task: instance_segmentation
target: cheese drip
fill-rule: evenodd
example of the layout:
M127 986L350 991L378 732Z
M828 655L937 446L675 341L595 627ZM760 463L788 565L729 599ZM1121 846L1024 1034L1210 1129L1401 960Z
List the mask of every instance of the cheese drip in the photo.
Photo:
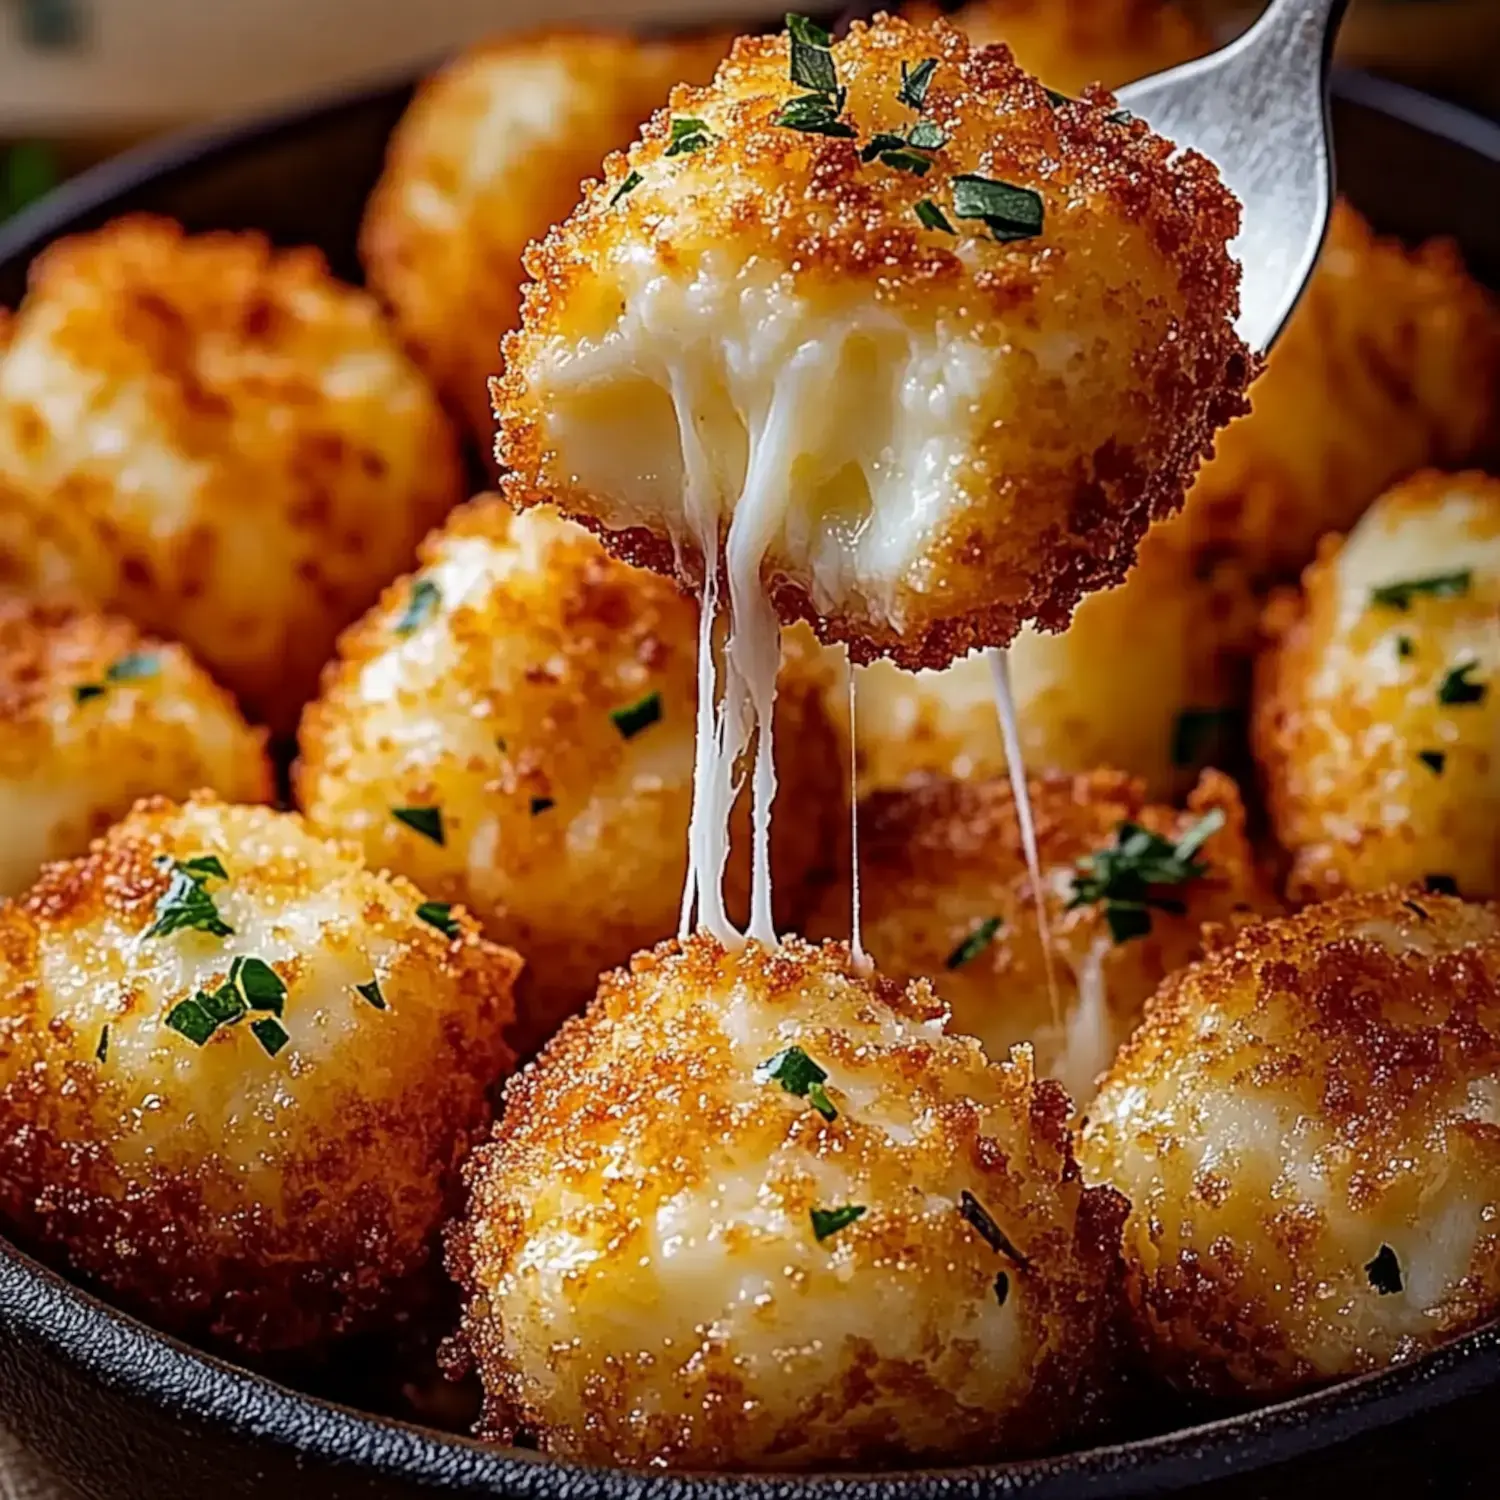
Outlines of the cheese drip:
M846 663L848 698L849 765L851 859L851 955L854 965L862 970L871 970L872 966L862 946L858 783L856 670L852 657L846 653Z

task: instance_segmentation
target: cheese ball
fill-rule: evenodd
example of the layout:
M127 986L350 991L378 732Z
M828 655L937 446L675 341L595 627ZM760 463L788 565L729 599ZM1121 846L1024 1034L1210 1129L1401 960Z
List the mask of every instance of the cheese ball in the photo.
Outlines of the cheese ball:
M256 1355L300 1350L397 1316L430 1264L438 1229L454 1205L458 1163L489 1119L487 1092L512 1061L501 1032L510 1015L515 956L480 939L471 919L427 903L411 885L366 871L355 848L316 839L296 816L199 797L181 805L145 800L79 860L50 865L24 897L0 907L0 1213L7 1231L159 1327Z
M1125 1235L1127 1282L1138 1333L1152 1369L1186 1389L1221 1395L1281 1396L1311 1384L1401 1363L1500 1313L1500 911L1450 898L1391 890L1338 898L1250 929L1168 983L1152 1002L1143 1025L1116 1063L1093 1105L1081 1150L1086 1176L1120 1189L1133 1203Z
M1500 451L1500 304L1469 276L1454 244L1435 240L1415 249L1377 235L1352 206L1340 200L1334 208L1325 245L1308 287L1250 393L1251 412L1223 431L1189 494L1181 523L1197 555L1234 557L1257 578L1291 578L1313 558L1320 536L1350 529L1368 505L1394 483L1422 467L1457 468Z
M0 895L16 895L30 884L47 861L78 855L141 797L155 792L180 797L204 787L234 801L265 802L274 796L273 772L264 749L264 735L246 725L229 694L212 681L182 647L144 636L125 619L94 613L68 601L0 599L0 824L6 831L0 850Z
M1009 649L1009 674L1027 768L1078 773L1109 765L1142 778L1151 796L1167 798L1190 786L1195 768L1232 759L1243 734L1242 706L1248 687L1244 661L1255 643L1257 602L1243 574L1231 563L1201 570L1175 538L1172 524L1150 531L1125 582L1084 599L1066 630L1053 634L1025 627ZM1006 769L991 665L981 652L941 670L910 673L883 661L860 672L855 730L862 789L896 786L915 771L936 771L960 777L996 775Z
M1500 481L1481 475L1423 473L1379 499L1344 542L1330 538L1304 576L1301 592L1275 600L1266 621L1272 639L1257 666L1253 735L1274 833L1290 855L1289 890L1300 901L1400 882L1432 880L1471 897L1500 896Z
M1009 46L1018 64L1051 87L1075 95L1096 82L1113 89L1183 63L1212 49L1211 41L1182 9L1166 0L974 0L948 17L977 46L1002 42ZM934 5L918 5L904 10L909 20L929 20L940 13Z
M133 216L52 245L35 262L0 371L0 581L20 587L64 587L184 644L262 721L289 731L339 633L409 561L417 541L463 493L455 439L434 397L365 293L336 282L315 250L276 250L258 233L187 234L169 220Z
M523 249L574 208L582 179L599 174L604 155L627 142L678 81L705 82L726 50L727 42L646 42L606 33L552 31L488 41L460 55L423 84L390 139L384 171L367 205L359 248L370 285L389 306L408 349L484 450L492 444L493 425L485 382L499 367L499 338L518 321Z
M858 661L885 654L907 666L940 666L977 644L1006 644L1027 620L1060 629L1083 594L1122 580L1150 520L1174 511L1216 428L1240 410L1251 360L1232 330L1240 273L1225 251L1239 208L1209 165L1095 102L1056 102L1001 49L973 50L957 30L885 19L857 24L831 51L779 36L741 39L708 88L680 87L569 219L529 252L521 327L505 339L505 374L492 384L505 493L519 506L549 501L597 530L619 555L695 584L723 547L731 588L744 600L764 589L782 619L808 618L825 640L846 641ZM792 72L839 92L810 91Z
M597 997L509 1087L502 1120L466 1170L470 1204L449 1246L450 1267L468 1297L461 1336L488 1388L484 1435L504 1441L523 1428L549 1453L586 1462L693 1469L788 1470L954 1461L1043 1446L1088 1423L1107 1354L1106 1325L1123 1205L1114 1194L1084 1191L1072 1158L1063 1090L1034 1080L1027 1053L991 1065L972 1040L944 1035L945 1009L928 988L869 977L841 943L815 947L794 939L771 955L752 942L734 954L703 936L663 946L604 979Z
M432 895L465 904L495 938L517 947L528 962L520 991L520 1045L530 1051L593 994L600 973L677 930L686 870L697 711L698 609L669 580L615 561L587 531L543 508L519 515L489 497L462 508L422 546L420 573L391 586L376 609L344 637L319 699L305 714L295 781L299 802L315 829L360 842L372 867L397 870ZM845 849L846 771L824 701L830 670L813 643L788 633L777 703L777 763L781 785L771 847L781 924L790 927L805 913L811 883L836 866ZM748 797L738 809L729 884L738 911L747 905L750 871Z
M952 1029L978 1038L992 1058L1003 1059L1014 1044L1031 1043L1039 1075L1058 1079L1082 1108L1162 979L1201 955L1203 923L1236 924L1275 908L1274 896L1256 868L1237 787L1221 773L1206 773L1183 811L1147 802L1140 782L1108 770L1088 774L1033 777L1028 783L1037 837L1057 994L1054 1002L1014 800L1009 784L998 780L960 781L928 774L862 800L860 811L861 912L864 944L880 972L899 982L927 978L953 1010ZM1089 861L1117 846L1133 827L1174 845L1193 829L1215 827L1179 872L1191 878L1152 886L1144 931L1113 934L1110 896L1071 904L1087 881ZM841 890L830 895L809 926L813 936L848 934L849 897Z

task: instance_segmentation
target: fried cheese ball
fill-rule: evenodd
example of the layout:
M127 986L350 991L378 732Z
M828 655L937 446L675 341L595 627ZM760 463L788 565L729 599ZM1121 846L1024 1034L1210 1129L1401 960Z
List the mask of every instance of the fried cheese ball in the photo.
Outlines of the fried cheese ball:
M1181 523L1196 554L1234 556L1255 577L1292 577L1313 558L1319 537L1349 530L1370 503L1396 481L1423 467L1457 468L1500 451L1500 304L1468 274L1454 244L1435 240L1415 249L1377 235L1352 206L1340 200L1334 207L1327 240L1308 287L1250 393L1251 412L1222 432L1189 494Z
M1210 51L1213 44L1185 12L1166 0L975 0L948 17L977 46L1006 43L1020 66L1053 88L1076 95L1095 82L1113 89L1172 67ZM913 21L928 21L940 13L936 6L909 6L904 13Z
M1027 1053L991 1065L973 1040L944 1034L945 1009L928 988L866 976L842 943L815 947L793 938L771 955L752 942L734 954L702 936L662 946L603 979L596 1001L510 1084L502 1120L466 1170L471 1201L449 1248L450 1267L469 1298L461 1334L487 1386L487 1435L534 1432L545 1452L590 1462L700 1469L870 1468L916 1460L939 1462L1046 1445L1087 1422L1106 1358L1105 1333L1123 1203L1082 1189L1071 1154L1067 1098L1056 1084L1035 1082Z
M1430 879L1473 898L1500 896L1500 481L1479 474L1421 474L1399 485L1374 504L1345 541L1330 538L1304 576L1301 592L1275 600L1267 616L1272 640L1258 664L1252 732L1274 833L1291 856L1290 891L1299 900Z
M1246 580L1231 563L1200 570L1169 528L1150 531L1125 582L1083 599L1066 630L1052 634L1025 627L1009 649L1009 671L1025 762L1032 768L1078 773L1109 765L1143 778L1149 795L1166 798L1190 784L1194 768L1225 757L1244 697L1245 658L1255 638L1257 604ZM1006 769L991 665L980 652L938 671L908 672L886 662L874 662L859 674L855 732L862 789L896 786L915 771L937 771L960 777L995 775Z
M51 245L35 262L0 370L0 578L10 585L64 587L186 645L260 720L290 730L338 634L409 560L417 541L463 493L455 439L433 395L365 293L337 282L313 249L278 250L254 232L187 235L171 220L135 216Z
M458 1163L489 1119L487 1092L512 1062L502 1037L518 960L479 938L472 920L429 904L408 883L367 872L356 848L316 839L295 815L196 797L184 804L145 800L81 859L49 866L24 897L0 907L0 1213L8 1230L162 1328L255 1353L299 1350L393 1316L432 1257L437 1230L454 1205Z
M859 661L886 654L908 666L941 666L977 643L1006 644L1028 618L1059 629L1084 593L1122 580L1149 521L1174 510L1215 429L1240 409L1250 360L1233 331L1239 270L1225 252L1239 209L1210 166L1114 115L1106 103L1056 103L1000 49L973 50L957 30L884 18L852 29L830 52L780 36L741 39L708 88L681 87L565 223L529 251L521 328L505 339L505 374L492 384L506 494L518 506L549 500L598 531L619 555L694 583L722 540L731 587L743 601L763 586L781 619L808 618L825 640L846 640ZM809 92L788 71L816 69L848 94Z
M463 507L421 549L422 571L391 586L376 609L344 637L321 694L304 718L295 780L299 803L316 830L360 842L372 867L397 870L434 896L464 904L495 938L517 947L528 963L520 988L520 1046L530 1051L594 993L600 973L677 930L687 863L697 712L698 609L668 580L617 561L588 532L544 508L518 515L492 496ZM829 671L813 641L788 632L778 695L776 751L781 788L771 835L780 924L793 927L805 913L811 884L840 862L847 819L844 762L825 706ZM746 907L750 877L748 797L736 822L730 884L737 910Z
M1087 1176L1119 1188L1133 1204L1126 1230L1127 1284L1140 1337L1153 1369L1186 1388L1217 1394L1276 1395L1407 1360L1500 1312L1500 913L1493 907L1393 889L1341 898L1245 931L1162 988L1095 1099L1081 1152Z
M518 322L523 250L575 207L583 179L598 175L605 154L625 144L678 81L705 82L726 50L726 41L646 41L605 33L551 31L493 40L466 51L425 82L391 137L384 171L367 205L359 247L370 285L388 305L409 350L485 451L494 437L486 380L498 369L500 337Z
M1007 782L916 775L902 788L878 792L863 800L860 811L861 918L864 944L879 971L898 982L927 978L952 1009L952 1030L978 1038L992 1058L1001 1059L1018 1042L1033 1045L1039 1075L1058 1079L1082 1108L1162 979L1201 955L1203 923L1234 924L1275 908L1274 897L1256 868L1237 787L1222 773L1205 773L1183 811L1148 803L1138 780L1103 770L1072 776L1056 774L1029 779L1057 991L1054 1005L1014 798ZM1154 888L1153 895L1178 909L1151 909L1147 931L1119 939L1112 936L1106 901L1092 900L1070 909L1082 864L1118 844L1123 827L1135 826L1174 844L1207 819L1218 826L1192 859L1199 872L1186 881ZM809 927L813 936L848 934L850 915L847 894L832 891Z
M120 617L96 614L68 601L0 599L0 823L6 834L0 849L0 896L24 891L47 861L79 855L142 796L157 793L181 797L204 787L229 800L251 803L272 800L275 787L262 733L247 726L229 694L213 682L182 647L144 636Z

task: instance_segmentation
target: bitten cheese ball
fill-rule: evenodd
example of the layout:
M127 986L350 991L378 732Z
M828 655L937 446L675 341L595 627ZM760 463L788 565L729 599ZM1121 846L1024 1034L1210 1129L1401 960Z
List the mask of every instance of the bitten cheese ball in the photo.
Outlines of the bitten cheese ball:
M336 282L315 250L276 250L258 233L186 234L172 221L137 216L58 242L37 259L0 368L0 575L8 585L64 587L186 645L253 713L279 730L291 728L337 635L408 561L418 540L463 493L456 443L436 401L365 293Z
M1500 896L1500 481L1477 474L1424 474L1402 483L1376 503L1343 542L1330 538L1304 576L1301 591L1275 600L1267 617L1272 641L1258 663L1253 732L1274 833L1291 855L1290 891L1299 900L1429 878L1471 897Z
M1240 410L1250 359L1233 331L1239 272L1226 251L1239 209L1210 166L1114 114L1107 103L1056 102L1001 49L973 50L957 30L887 19L856 25L832 50L782 36L741 39L708 88L680 87L567 221L529 251L521 327L505 340L505 374L492 385L507 496L520 506L548 500L595 529L619 555L694 583L723 543L733 590L766 589L783 621L803 617L862 660L885 654L908 666L941 666L977 643L1006 644L1027 619L1058 629L1085 593L1122 580L1149 521L1174 511L1216 428Z
M481 939L469 918L427 902L411 885L366 871L355 848L315 839L296 816L197 797L182 805L146 800L79 860L51 865L24 897L0 907L0 1214L8 1231L162 1328L255 1353L294 1352L396 1315L431 1261L437 1231L454 1204L458 1163L489 1119L487 1093L512 1061L502 1037L518 960Z
M1165 985L1092 1106L1082 1154L1086 1175L1119 1188L1133 1203L1126 1230L1127 1284L1142 1345L1153 1370L1186 1388L1217 1394L1282 1395L1312 1384L1406 1361L1500 1312L1500 911L1447 897L1393 890L1344 897L1250 929Z
M1320 536L1349 530L1372 501L1395 482L1423 467L1454 468L1482 460L1500 450L1500 304L1468 275L1455 245L1436 240L1414 249L1377 235L1351 205L1341 201L1334 206L1328 238L1306 291L1250 393L1251 412L1224 430L1189 494L1181 522L1198 556L1232 556L1258 577L1292 577L1313 558Z
M1143 778L1150 796L1168 797L1190 785L1195 767L1224 761L1243 732L1242 707L1247 688L1244 660L1255 642L1257 603L1243 575L1231 563L1201 570L1176 539L1176 526L1149 532L1125 582L1084 599L1066 630L1053 634L1025 627L1009 649L1009 674L1027 768L1081 773L1106 765ZM1005 767L991 665L981 652L941 670L910 673L885 662L875 662L859 674L856 731L861 787L895 786L915 771L938 771L961 777L999 774Z
M0 599L0 828L0 895L17 895L36 878L44 862L80 854L142 796L157 793L180 797L204 788L236 802L265 802L274 795L273 773L264 748L264 734L247 726L228 693L213 683L182 647L145 636L120 617L95 614L68 601Z
M753 943L734 954L701 937L663 946L604 979L598 996L510 1086L501 1123L466 1171L471 1201L449 1247L450 1265L468 1298L462 1336L488 1388L486 1434L503 1440L520 1425L548 1452L581 1461L695 1469L803 1469L964 1460L1046 1445L1087 1423L1105 1357L1122 1204L1114 1194L1084 1191L1072 1160L1063 1090L1034 1080L1026 1052L992 1065L972 1040L944 1035L945 1009L928 988L866 977L841 943L818 948L794 939L772 955Z
M320 697L305 716L295 777L299 802L316 829L360 842L372 867L395 869L435 896L462 903L527 960L520 1005L523 1045L536 1046L594 993L600 973L677 930L686 869L695 748L698 610L670 581L614 560L587 531L545 509L518 515L491 497L464 507L422 546L422 571L391 586L378 607L345 637ZM791 927L805 914L811 881L838 866L847 822L844 760L824 703L830 671L812 642L788 633L778 696L776 751L781 784L771 845L781 923ZM749 809L740 806L729 885L742 910L749 886Z
M499 369L499 339L518 321L523 249L574 208L582 180L599 174L605 154L627 143L676 82L705 82L726 50L727 42L645 42L609 33L541 32L489 41L462 54L424 83L390 139L384 171L369 201L361 233L360 250L370 284L388 304L407 347L486 452L494 437L486 380Z
M1201 955L1203 923L1237 924L1276 905L1256 868L1238 791L1229 777L1205 774L1183 811L1148 803L1139 782L1110 771L1033 778L1029 782L1057 990L1054 1004L1014 799L1007 781L961 782L929 774L864 799L859 820L863 941L880 972L899 982L926 977L952 1009L952 1030L977 1037L996 1060L1021 1041L1033 1045L1038 1074L1059 1079L1081 1108L1137 1022L1147 999L1164 977ZM831 894L810 926L814 936L848 934L849 898L841 891ZM1100 859L1115 867L1105 888L1094 884ZM1135 855L1120 852L1133 839L1140 843ZM1187 839L1185 858L1172 854Z

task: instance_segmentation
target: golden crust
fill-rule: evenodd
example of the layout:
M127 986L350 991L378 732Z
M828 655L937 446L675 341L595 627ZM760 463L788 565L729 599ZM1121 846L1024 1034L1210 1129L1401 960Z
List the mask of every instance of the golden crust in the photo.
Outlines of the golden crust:
M1265 620L1270 642L1258 661L1252 731L1274 833L1291 855L1289 893L1301 900L1443 875L1471 898L1500 896L1500 481L1481 475L1421 473L1376 501L1346 540L1329 537L1303 576L1302 590L1275 598ZM1405 609L1379 605L1371 590L1388 583L1467 571L1467 585L1455 598L1414 594ZM1444 704L1441 689L1459 667L1471 700Z
M901 788L877 792L861 802L860 849L863 937L879 971L899 982L927 977L952 1008L954 1030L978 1037L991 1057L1001 1058L1018 1042L1033 1044L1040 1075L1059 1078L1082 1107L1160 980L1202 954L1202 924L1236 925L1277 906L1255 865L1238 790L1227 776L1205 773L1184 811L1148 803L1138 780L1103 770L1072 776L1056 774L1028 780L1062 1013L1055 1016L1014 798L1007 782L916 775ZM1113 843L1118 826L1128 821L1174 841L1215 809L1226 823L1203 847L1207 875L1170 892L1186 906L1183 913L1153 912L1150 934L1113 944L1098 904L1066 910L1078 861ZM848 932L849 899L842 889L825 903L809 929L814 936ZM985 923L998 917L1002 926L979 952L950 968L950 960ZM1098 1001L1089 988L1098 975Z
M588 1461L703 1469L845 1467L955 1458L1044 1445L1084 1419L1104 1359L1104 1327L1122 1203L1080 1190L1069 1141L1066 1097L1054 1084L1034 1083L1026 1054L989 1066L974 1042L942 1035L944 1009L927 987L862 977L842 943L815 947L794 939L772 955L751 944L735 955L702 937L663 945L602 982L597 1000L509 1085L503 1120L466 1169L471 1202L449 1245L450 1268L469 1296L462 1336L488 1386L487 1434L534 1431L545 1451ZM833 1122L753 1071L791 1043L828 1068ZM989 1247L958 1211L960 1191L972 1191L1025 1259L1025 1266ZM820 1243L808 1222L812 1208L862 1204L865 1215Z
M334 281L317 251L276 250L257 233L186 234L172 221L137 216L55 243L36 260L0 376L0 577L12 585L62 585L184 643L272 727L289 729L339 631L409 557L417 540L461 494L462 475L454 436L425 382L400 350L369 295Z
M25 888L47 861L77 855L144 794L183 795L204 787L237 802L268 802L274 794L273 772L264 749L264 733L246 726L230 694L213 683L182 647L144 636L123 618L93 613L69 601L0 599L0 821L6 832L0 855L0 894L13 895Z
M908 666L941 666L977 643L1006 643L1027 618L1057 630L1086 593L1122 580L1149 521L1173 512L1215 429L1241 410L1251 360L1233 333L1239 271L1224 250L1238 223L1238 208L1208 163L1109 115L1108 98L1060 107L999 48L972 50L958 31L885 19L855 26L834 51L861 136L911 123L895 94L900 65L939 57L925 112L949 135L931 179L860 163L859 142L787 130L774 122L788 95L786 37L742 38L708 89L678 88L629 153L615 153L575 214L529 251L521 328L504 341L505 371L492 385L505 496L519 506L548 501L595 529L622 558L693 581L703 570L694 542L651 504L624 504L610 486L578 483L579 452L560 453L549 363L576 343L597 343L630 304L631 251L646 248L666 275L688 277L711 257L781 279L787 293L829 307L829 324L853 310L878 310L947 348L999 349L1060 336L1089 350L1061 376L1005 359L958 466L962 489L884 605L849 589L815 607L815 588L796 546L773 547L762 572L782 619L807 618L824 639L846 641L858 660L884 654ZM968 228L951 240L919 223L914 206L964 170L1036 187L1049 215L1043 237L1002 246ZM705 118L714 138L700 151L667 159L673 116ZM642 182L614 203L630 171Z
M523 249L571 211L583 180L598 173L606 153L622 145L677 81L705 81L727 48L727 39L651 43L620 35L580 31L542 31L485 42L468 50L425 81L391 137L383 173L367 204L359 248L371 287L387 302L408 349L484 450L492 444L493 428L486 382L499 366L499 339L518 321Z
M1500 911L1446 897L1396 890L1344 897L1244 931L1164 986L1095 1100L1081 1150L1086 1174L1131 1196L1126 1235L1128 1283L1138 1331L1154 1370L1183 1386L1221 1394L1274 1395L1409 1359L1500 1311L1500 928Z
M482 940L466 916L451 941L415 915L422 895L405 883L365 872L357 849L313 839L295 816L196 797L180 806L159 798L144 801L80 860L50 865L23 899L0 906L0 1203L6 1228L161 1327L255 1352L299 1349L397 1314L427 1263L441 1219L452 1209L458 1163L488 1119L487 1091L512 1060L500 1036L509 1015L515 956ZM200 1047L164 1023L176 1004L225 983L234 956L260 956L283 981L286 1046L271 1056L244 1022L221 1028ZM172 872L157 861L217 856L228 876L207 886L230 937L189 929L149 936ZM384 1005L379 1010L352 987L375 979Z
M1348 530L1372 501L1394 482L1423 467L1458 468L1500 454L1500 304L1468 275L1455 244L1437 239L1414 249L1376 234L1351 204L1336 203L1326 245L1303 298L1250 392L1251 414L1226 428L1190 492L1181 522L1196 553L1233 556L1258 577L1289 577L1311 560L1321 535Z

